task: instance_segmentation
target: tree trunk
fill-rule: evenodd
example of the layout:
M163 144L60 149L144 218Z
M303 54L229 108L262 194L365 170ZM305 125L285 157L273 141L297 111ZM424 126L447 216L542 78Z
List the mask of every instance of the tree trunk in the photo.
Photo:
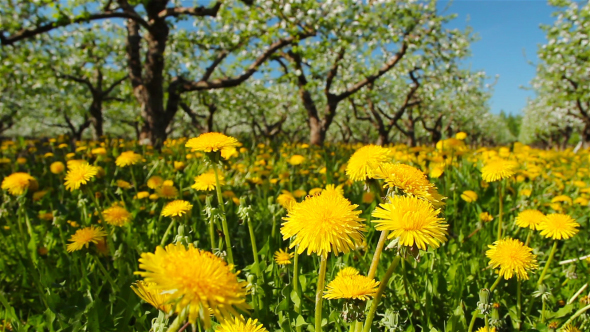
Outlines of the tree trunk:
M91 122L93 129L93 139L98 140L104 133L103 129L104 121L102 111L102 100L96 96L93 96L93 99L89 109L89 111L91 118Z
M385 132L381 130L379 130L378 133L379 135L376 144L377 145L383 146L384 145L389 144L388 133Z
M309 123L310 133L310 140L309 138L310 145L322 146L324 142L325 138L325 133L322 127L322 125L320 119L316 117L310 117L308 123Z

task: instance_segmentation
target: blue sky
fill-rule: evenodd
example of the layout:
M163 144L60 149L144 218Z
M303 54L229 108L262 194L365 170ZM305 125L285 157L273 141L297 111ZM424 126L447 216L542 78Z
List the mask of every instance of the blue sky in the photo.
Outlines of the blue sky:
M535 76L535 68L527 62L531 61L536 64L537 60L536 52L539 45L546 42L545 33L540 29L539 24L552 24L554 20L551 14L556 8L549 5L544 0L514 0L510 1L488 0L454 0L446 11L440 13L455 13L459 16L449 24L450 28L458 28L463 29L467 26L471 26L474 32L479 36L479 40L472 44L472 56L465 64L475 70L484 70L489 77L499 76L490 105L492 112L498 113L502 110L512 114L519 114L525 105L527 96L533 96L533 92L524 90L520 86L528 86L530 81ZM441 0L438 5L441 10L449 5L449 1Z

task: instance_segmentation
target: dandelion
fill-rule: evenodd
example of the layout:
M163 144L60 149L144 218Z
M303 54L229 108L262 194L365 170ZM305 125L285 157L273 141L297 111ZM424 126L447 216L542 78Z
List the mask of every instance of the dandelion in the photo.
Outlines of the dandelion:
M156 189L157 196L162 198L169 199L176 198L178 195L178 189L172 185L168 185L166 184ZM150 198L151 200L151 195Z
M481 212L479 215L480 220L483 222L489 222L493 220L494 219L492 215L488 212Z
M508 178L515 174L515 169L519 166L515 162L508 160L502 159L498 159L489 162L485 164L481 171L483 180L487 182L492 182Z
M539 224L545 219L545 215L541 212L537 210L533 209L529 209L523 211L519 213L515 219L516 225L522 228L529 228L533 230L538 229Z
M214 190L216 187L215 173L210 171L211 172L204 173L194 178L195 183L190 187L197 190L208 191ZM225 185L225 179L223 175L219 174L219 179L220 185Z
M139 199L144 199L149 197L150 196L149 192L145 191L140 191L142 192L138 192L134 198Z
M68 252L78 251L84 247L88 248L90 243L94 243L96 244L108 234L100 227L91 226L77 230L75 234L71 236L69 240L70 244L68 244L67 249Z
M580 225L571 217L565 214L550 214L545 217L542 222L537 225L537 229L541 231L541 235L558 240L564 239L564 240L568 239L572 237L580 231L577 229Z
M103 217L106 222L111 225L116 226L122 226L126 224L131 221L132 217L131 213L127 211L124 207L117 205L108 208L103 211Z
M565 202L571 205L573 202L572 198L566 195L559 195L555 197L551 200L552 203L561 202Z
M459 140L465 140L467 138L467 134L464 132L458 132L457 134L456 132L455 138Z
M226 148L238 147L239 143L235 138L219 133L213 132L205 133L195 138L191 138L186 144L185 146L195 151L212 152L216 152Z
M122 167L124 167L137 164L138 163L142 160L142 155L136 153L132 151L125 151L120 154L117 158L115 162L117 166Z
M580 332L582 331L575 326L571 324L567 324L567 325L563 327L560 331L563 332Z
M164 180L159 176L153 176L148 179L147 184L148 188L152 189L156 189L163 185Z
M293 253L289 253L283 250L284 249L280 249L274 253L274 258L276 263L280 265L289 265L291 264L291 260L294 256L294 254Z
M87 163L83 162L84 163L75 164L70 167L65 177L65 188L71 191L79 189L83 185L87 184L90 180L96 176L98 172L98 168Z
M491 248L486 252L486 256L491 260L489 264L493 269L500 267L499 275L506 279L511 279L514 274L518 280L527 280L529 279L527 271L532 270L537 268L536 256L532 253L532 249L524 244L519 240L507 238L495 242L487 247Z
M305 160L305 157L301 155L297 155L298 154L291 156L291 157L288 162L292 165L295 166L302 164Z
M55 162L53 162L50 166L50 172L54 174L58 174L63 173L65 169L65 164L64 166L63 162L57 161Z
M157 246L155 253L143 253L139 259L141 271L135 273L143 277L145 282L154 283L156 288L162 290L162 293L170 294L169 302L177 314L187 309L189 322L195 324L198 318L202 321L205 329L209 329L211 325L209 314L209 309L219 321L229 320L231 315L238 315L237 310L246 310L250 308L246 303L246 282L239 282L236 274L232 272L232 267L220 258L211 253L195 248L191 243L187 248L181 244L170 244L164 248Z
M348 276L359 275L360 273L356 268L352 267L346 267L342 269L337 273L337 277L340 276Z
M99 147L91 150L91 154L96 155L105 155L107 154L107 150L103 147Z
M132 188L131 182L130 184L129 182L122 180L118 180L116 181L117 187L118 187L122 189L128 189Z
M483 327L479 328L476 332L495 332L497 331L495 327L487 328L489 327Z
M324 292L324 298L329 299L350 299L366 301L373 297L376 294L379 283L373 279L359 274L357 270L355 274L350 273L350 269L345 273L338 273L335 279L330 282L327 286L327 291Z
M277 199L277 203L279 204L288 211L292 208L293 205L297 203L295 198L291 193L287 191L283 191L283 193L278 196Z
M174 200L166 205L163 209L161 215L165 217L180 217L189 212L190 212L193 206L189 202L182 200Z
M468 191L464 191L461 195L461 198L468 203L474 202L477 201L478 197L477 193L473 191L469 190L466 190Z
M357 216L362 212L354 209L358 206L353 204L341 195L333 194L329 192L323 192L319 195L307 197L304 201L293 206L286 217L281 229L283 239L294 238L289 248L298 247L298 253L302 253L307 250L308 255L315 253L323 257L333 250L337 255L339 252L346 253L355 248L355 244L362 242L365 226L360 222L364 221Z
M16 172L4 178L2 182L1 187L3 190L7 190L10 194L14 196L18 196L22 194L36 181L30 174L22 172Z
M436 206L443 205L442 201L443 197L437 192L437 188L429 181L424 173L418 169L409 165L401 164L384 163L375 171L375 178L380 179L384 179L385 183L384 188L395 188L403 191L404 193L428 200L429 201Z
M427 250L427 245L437 249L446 239L448 224L445 223L443 218L437 217L441 209L436 209L428 202L413 196L395 196L386 203L382 204L371 214L376 219L371 220L376 224L376 229L382 231L392 231L388 236L389 239L395 238L399 239L399 245L404 246L415 246L423 250Z
M168 304L168 301L170 297L170 294L163 294L161 290L156 288L156 283L148 283L144 281L139 281L131 285L132 290L142 299L146 302L150 304L157 309L167 313L172 310L172 305Z
M345 172L351 181L362 181L373 178L375 172L381 164L387 162L390 158L391 152L389 149L374 145L367 145L357 150L350 158Z
M249 318L246 322L242 315L240 318L236 317L233 320L231 319L224 321L216 327L215 332L269 332L262 324L258 324L258 320L256 319L253 320Z

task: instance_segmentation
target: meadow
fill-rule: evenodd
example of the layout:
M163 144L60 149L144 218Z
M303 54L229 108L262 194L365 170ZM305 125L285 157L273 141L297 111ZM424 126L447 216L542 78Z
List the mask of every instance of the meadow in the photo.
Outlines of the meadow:
M540 150L519 143L495 147L473 147L464 132L431 146L337 144L327 143L322 147L291 143L255 143L211 132L192 139L168 139L160 151L127 139L72 142L63 136L47 140L2 141L0 153L0 253L0 331L206 331L239 332L289 331L479 331L590 331L588 208L590 200L590 150Z

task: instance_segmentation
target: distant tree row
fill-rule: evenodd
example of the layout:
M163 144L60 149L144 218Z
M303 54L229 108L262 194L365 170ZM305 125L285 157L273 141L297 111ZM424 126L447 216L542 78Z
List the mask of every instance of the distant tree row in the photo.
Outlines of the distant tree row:
M590 144L590 4L586 2L581 4L568 0L550 0L551 4L557 7L554 25L541 26L547 36L547 43L541 46L538 51L539 62L537 66L537 73L531 84L536 97L529 99L525 108L520 139L525 142L541 144L545 146L564 147L569 143L577 143L581 146Z
M143 142L159 146L167 137L213 131L248 133L262 139L285 138L320 145L326 140L371 141L382 144L400 140L411 145L432 143L461 131L467 131L474 142L487 143L507 142L515 139L504 118L490 113L488 104L492 87L486 83L485 73L466 69L463 63L475 38L469 30L447 29L446 24L454 17L437 14L436 2L389 0L380 1L242 0L210 1L207 5L169 0L36 1L0 0L0 73L4 79L0 83L0 134L39 135L64 131L79 140L89 128L96 139L105 134L134 136Z

